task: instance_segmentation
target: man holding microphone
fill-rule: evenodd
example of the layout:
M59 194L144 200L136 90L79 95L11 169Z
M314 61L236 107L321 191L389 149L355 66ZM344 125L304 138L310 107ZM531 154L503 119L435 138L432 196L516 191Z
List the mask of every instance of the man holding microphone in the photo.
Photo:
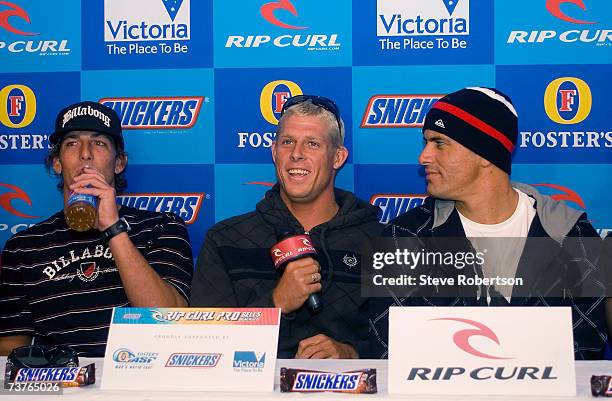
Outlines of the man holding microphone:
M272 156L276 169L277 183L257 205L255 211L220 222L209 230L199 258L192 286L191 306L204 307L279 307L282 313L278 351L278 358L366 358L370 356L368 341L367 301L360 296L360 245L379 234L378 208L358 199L351 193L334 187L335 177L347 158L349 152L344 146L344 125L335 102L323 97L300 95L288 99L282 110L276 139L272 147ZM282 254L283 246L292 241L301 241L301 257L276 265L282 269L276 271L271 257Z

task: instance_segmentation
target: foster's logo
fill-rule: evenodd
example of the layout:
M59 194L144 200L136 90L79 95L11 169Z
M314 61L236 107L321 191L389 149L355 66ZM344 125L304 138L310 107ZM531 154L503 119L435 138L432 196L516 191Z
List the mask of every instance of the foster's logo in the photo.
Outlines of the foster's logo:
M27 86L19 84L14 84L3 87L0 91L0 105L4 106L0 108L0 123L5 126L12 129L23 128L31 124L36 116L37 106L36 97L32 89Z
M581 122L587 118L591 110L592 104L592 97L590 88L584 80L574 77L560 77L550 82L547 86L544 95L544 104L546 113L551 120L560 124L575 124Z

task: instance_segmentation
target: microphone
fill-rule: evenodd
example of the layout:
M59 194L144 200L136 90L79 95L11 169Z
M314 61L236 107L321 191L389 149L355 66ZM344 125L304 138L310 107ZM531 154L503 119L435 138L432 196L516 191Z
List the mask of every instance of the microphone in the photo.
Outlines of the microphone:
M274 265L276 271L282 275L287 264L293 261L308 257L318 260L316 249L312 245L312 239L306 234L298 234L294 229L287 227L277 228L276 231L278 242L271 248L270 252ZM308 308L312 314L316 314L322 310L323 304L321 299L320 292L310 294L306 302Z

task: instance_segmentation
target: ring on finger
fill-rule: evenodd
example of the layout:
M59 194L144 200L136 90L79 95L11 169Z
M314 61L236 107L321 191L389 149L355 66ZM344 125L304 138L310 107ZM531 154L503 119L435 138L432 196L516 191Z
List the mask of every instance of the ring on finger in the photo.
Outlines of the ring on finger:
M317 282L319 278L318 277L318 273L312 273L311 276L311 280L313 284Z

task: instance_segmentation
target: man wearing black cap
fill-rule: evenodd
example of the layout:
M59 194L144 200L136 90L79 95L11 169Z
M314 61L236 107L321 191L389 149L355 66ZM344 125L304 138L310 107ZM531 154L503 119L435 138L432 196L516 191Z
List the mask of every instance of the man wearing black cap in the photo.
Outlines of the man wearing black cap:
M392 305L498 305L539 306L564 305L572 307L574 327L574 350L576 359L601 359L606 336L604 308L605 288L598 278L597 259L600 239L584 213L539 193L534 187L510 181L511 157L518 134L518 116L510 98L494 89L471 86L445 96L435 103L427 114L423 128L424 148L418 160L424 168L428 197L422 206L409 211L393 220L385 230L385 236L418 238L426 242L444 244L442 237L459 238L465 249L485 252L483 264L474 263L460 271L491 280L489 284L472 287L467 298L465 288L457 288L444 292L445 298L437 297L432 288L405 299L394 295ZM373 317L378 356L386 356L387 304ZM505 285L497 278L522 278L524 286ZM446 274L457 274L458 269L437 270ZM458 243L447 242L450 250Z
M96 102L82 102L63 109L56 118L55 131L50 137L52 147L46 160L47 167L60 177L58 187L63 193L65 205L71 193L93 195L97 200L97 217L93 229L81 233L68 228L63 209L44 221L15 235L7 241L1 257L0 292L0 354L6 354L14 347L28 344L33 340L36 344L73 346L82 356L102 356L104 352L113 307L178 307L187 305L193 266L189 238L183 221L173 214L148 212L117 205L116 197L127 185L123 175L127 162L119 116L111 109Z

